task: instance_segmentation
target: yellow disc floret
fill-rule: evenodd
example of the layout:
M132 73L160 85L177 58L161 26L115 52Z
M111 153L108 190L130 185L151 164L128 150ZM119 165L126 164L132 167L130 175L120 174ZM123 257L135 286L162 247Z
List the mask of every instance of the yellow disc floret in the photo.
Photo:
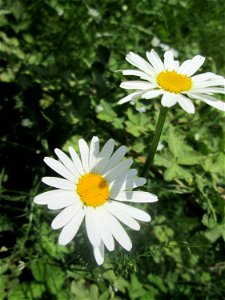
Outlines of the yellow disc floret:
M168 70L161 72L157 77L157 82L160 87L165 90L169 92L178 94L179 93L190 90L192 86L192 81L190 77L189 79L186 75L180 74L173 70L174 71L166 71Z
M90 173L83 175L79 180L77 186L77 192L80 197L81 200L84 204L85 205L94 207L99 206L103 204L108 200L109 196L109 186L106 180L100 175L96 173Z

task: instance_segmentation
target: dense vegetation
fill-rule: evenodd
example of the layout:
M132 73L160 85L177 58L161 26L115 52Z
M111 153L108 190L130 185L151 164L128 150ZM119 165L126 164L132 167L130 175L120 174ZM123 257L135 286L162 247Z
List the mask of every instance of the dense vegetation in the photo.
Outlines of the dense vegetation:
M29 299L72 299L87 300L126 299L137 300L166 299L225 299L225 206L224 183L224 118L221 112L195 100L196 114L188 115L178 105L170 109L161 140L164 148L157 153L154 164L148 175L148 182L145 189L158 195L159 203L143 206L152 216L152 222L143 224L140 232L129 231L134 246L130 254L119 247L112 253L107 253L103 267L97 267L83 226L75 240L66 247L57 245L58 232L51 230L50 224L55 213L33 203L33 197L47 189L41 183L41 177L51 173L43 162L43 156L53 156L53 149L57 147L67 151L69 145L77 146L77 141L81 136L89 142L93 135L98 135L102 143L112 137L118 145L124 144L130 148L127 156L134 157L136 169L141 173L155 127L160 105L159 99L138 101L134 104L117 105L118 100L127 94L119 86L122 79L121 73L114 71L127 68L128 64L124 58L129 50L144 56L145 52L153 47L162 55L167 45L177 50L181 61L200 53L208 59L200 71L212 71L222 76L224 63L224 5L222 0L143 0L71 1L55 0L46 1L10 0L0 0L0 102L1 153L2 167L0 179L1 187L0 254L1 260L0 299L18 300Z

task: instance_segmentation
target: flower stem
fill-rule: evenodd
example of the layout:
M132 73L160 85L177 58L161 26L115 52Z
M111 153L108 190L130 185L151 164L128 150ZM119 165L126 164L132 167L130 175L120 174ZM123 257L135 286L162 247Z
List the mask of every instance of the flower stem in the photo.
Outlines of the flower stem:
M151 165L153 162L156 151L159 141L162 131L165 121L168 112L168 108L166 107L161 106L159 115L153 139L151 144L149 153L144 166L142 174L145 178L146 177Z

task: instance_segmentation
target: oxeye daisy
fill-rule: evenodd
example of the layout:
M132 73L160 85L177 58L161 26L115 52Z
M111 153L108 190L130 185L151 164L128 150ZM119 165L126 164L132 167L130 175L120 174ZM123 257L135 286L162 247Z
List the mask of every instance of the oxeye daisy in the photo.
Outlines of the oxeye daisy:
M88 238L93 248L94 254L96 261L99 265L103 263L104 259L104 246L111 252L115 247L115 240L127 251L131 251L132 243L127 233L121 224L122 223L135 230L139 230L140 226L137 221L149 222L151 218L149 214L139 209L126 204L123 202L140 203L149 203L157 201L157 196L148 192L140 191L133 191L133 189L145 184L146 180L137 176L136 169L130 169L132 163L132 159L125 159L126 147L121 145L113 154L114 144L114 140L110 139L103 147L100 152L99 145L99 138L93 137L89 147L83 139L78 140L80 157L72 147L69 147L70 157L60 150L55 148L55 152L59 160L48 157L44 158L44 162L53 170L63 177L46 177L42 178L42 182L56 189L42 193L34 198L34 202L38 204L47 205L49 209L56 210L63 209L53 220L51 226L54 230L62 228L58 241L62 245L66 245L74 238L80 227L84 219Z
M170 50L165 52L164 57L164 63L160 58L156 52L152 49L150 52L146 52L147 61L135 53L131 52L125 57L127 61L140 70L122 70L123 75L128 75L137 76L142 80L122 82L120 86L125 89L132 90L136 90L119 101L119 105L137 98L150 99L162 96L161 103L163 107L170 107L178 103L187 113L195 113L195 108L190 98L197 99L204 102L217 109L225 111L225 103L212 96L215 93L225 94L224 85L225 81L223 77L210 72L194 75L203 64L205 60L205 58L199 55L194 56L193 58L185 61L180 65L178 61L174 59L173 52Z

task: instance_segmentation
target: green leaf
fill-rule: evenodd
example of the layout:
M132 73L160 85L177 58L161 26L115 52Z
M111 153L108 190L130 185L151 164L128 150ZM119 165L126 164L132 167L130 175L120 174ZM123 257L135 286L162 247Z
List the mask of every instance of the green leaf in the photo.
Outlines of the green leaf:
M183 178L188 182L190 182L192 180L192 176L190 172L183 168L179 166L175 163L174 163L165 171L164 176L165 180L170 181L177 178Z
M128 290L129 292L130 297L132 300L137 299L138 299L145 294L145 291L142 284L140 283L135 274L132 274L131 277L131 284Z
M165 293L167 292L167 290L166 286L165 286L163 281L159 276L151 274L149 274L147 278L148 278L149 282L159 289L160 292Z
M46 263L43 259L39 259L34 261L31 263L31 270L34 277L36 281L42 282L46 284L49 290L52 294L57 294L60 290L66 278L65 273L59 267Z
M223 237L224 240L225 224L220 224L211 229L207 230L204 234L206 237L207 238L213 243L214 242L221 237Z

